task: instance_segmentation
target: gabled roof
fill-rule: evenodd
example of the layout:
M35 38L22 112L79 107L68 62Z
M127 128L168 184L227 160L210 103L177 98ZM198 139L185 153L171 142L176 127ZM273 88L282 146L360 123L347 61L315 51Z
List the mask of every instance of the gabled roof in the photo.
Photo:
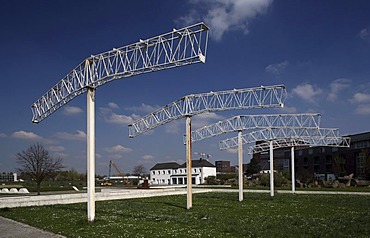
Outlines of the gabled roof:
M178 163L174 162L169 162L165 163L158 163L149 170L154 170L169 169L175 169L179 168L180 165Z
M215 165L214 165L208 161L204 159L200 159L198 160L192 160L192 168L209 167L215 167ZM181 168L186 168L186 163L185 163L178 167Z

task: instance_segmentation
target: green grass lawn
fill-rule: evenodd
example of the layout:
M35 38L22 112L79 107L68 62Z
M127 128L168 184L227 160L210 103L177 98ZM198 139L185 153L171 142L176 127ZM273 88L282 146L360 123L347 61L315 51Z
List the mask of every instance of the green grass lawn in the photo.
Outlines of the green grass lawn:
M193 195L193 209L186 210L186 195L98 202L96 204L96 219L94 223L87 223L86 204L59 205L35 207L4 209L0 209L0 215L69 237L210 237L349 237L370 237L370 196L350 195L307 195L277 194L272 199L268 194L244 193L244 201L238 202L238 193L205 193Z

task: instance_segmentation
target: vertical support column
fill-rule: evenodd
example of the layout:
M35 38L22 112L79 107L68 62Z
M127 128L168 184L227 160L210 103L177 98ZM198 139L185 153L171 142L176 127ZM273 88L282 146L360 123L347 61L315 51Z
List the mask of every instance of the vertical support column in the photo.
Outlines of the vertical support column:
M239 201L243 201L243 154L242 137L242 131L238 131L238 163L239 169L238 174L238 178L239 196Z
M95 218L95 89L90 87L87 90L87 191L87 210L88 222L93 222Z
M270 152L269 150L270 154L270 196L274 196L274 177L273 160L273 141L270 141Z
M187 209L190 209L192 206L192 149L191 130L191 116L187 116L186 119L186 158L187 178Z
M291 149L291 178L292 182L291 180L292 184L292 193L295 193L295 165L294 150L294 145Z

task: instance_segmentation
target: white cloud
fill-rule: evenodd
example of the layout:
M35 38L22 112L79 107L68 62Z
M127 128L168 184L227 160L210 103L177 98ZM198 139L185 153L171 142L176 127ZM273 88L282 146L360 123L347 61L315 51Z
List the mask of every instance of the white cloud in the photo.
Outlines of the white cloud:
M49 146L48 150L49 148L49 151L55 152L58 152L65 151L65 147L61 146Z
M202 0L191 1L194 8L190 10L189 14L178 19L178 22L184 25L189 25L203 20L205 24L209 26L211 30L210 33L212 38L219 41L225 33L230 30L236 30L241 31L246 34L248 33L248 28L249 22L259 14L264 14L269 6L272 2L272 0L216 0L212 1Z
M65 106L63 112L66 115L75 115L83 112L83 110L81 108L73 106Z
M207 112L205 113L199 114L193 117L192 123L192 127L195 128L199 128L212 123L217 120L217 121L222 120L225 118L213 112Z
M60 139L69 140L85 140L86 138L86 133L80 130L77 130L76 133L60 132L56 133L56 137Z
M297 112L297 108L295 107L291 107L284 105L284 106L283 108L279 108L279 110L280 110L287 113L295 113Z
M353 82L349 79L341 78L339 79L337 79L331 82L330 87L330 91L327 98L329 101L334 102L338 99L338 94L344 89L350 87L351 82Z
M318 96L322 94L322 89L313 86L313 85L306 83L308 84L303 84L299 85L292 90L293 95L295 95L299 97L308 102L313 103L315 102Z
M105 122L110 123L117 124L121 124L126 125L133 122L138 116L134 114L133 114L130 116L125 115L121 114L116 114L118 113L113 112L111 108L110 108L103 107L99 108L100 112L102 115Z
M157 106L153 106L142 103L140 106L137 106L127 107L124 109L136 112L150 113L154 111L159 108L161 107Z
M269 65L265 68L266 72L273 74L277 76L279 76L285 69L289 64L287 60L284 61L280 63L272 64Z
M44 138L32 132L29 132L21 130L21 131L14 132L11 136L11 138L20 139L32 140L36 140L40 141Z
M361 39L365 40L370 39L370 28L365 28L361 30L358 35Z
M352 103L366 103L370 102L370 94L364 93L358 92L360 93L356 93L351 100Z
M145 161L152 161L155 157L152 155L144 155L143 157L142 155L142 159Z
M237 154L238 153L238 149L236 148L232 148L234 149L230 149L224 150L228 153L233 154Z
M114 146L105 148L105 150L109 153L115 153L126 152L130 152L133 150L130 148L128 148L121 145L116 145Z
M119 107L116 103L112 102L109 102L108 105L109 108L114 109L119 109Z
M357 106L355 112L356 114L365 115L370 115L370 103L368 104L361 104Z

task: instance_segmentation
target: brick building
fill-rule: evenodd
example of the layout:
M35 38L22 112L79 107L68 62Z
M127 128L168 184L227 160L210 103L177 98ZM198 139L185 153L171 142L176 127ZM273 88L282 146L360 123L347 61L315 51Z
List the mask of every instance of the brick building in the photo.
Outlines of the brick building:
M355 178L361 179L365 179L366 173L367 160L370 160L370 132L366 132L347 136L351 138L350 148L332 147L296 147L295 152L295 164L296 178L302 180L317 177L321 179L335 179L335 177L353 174ZM274 170L289 172L291 171L291 153L290 148L282 148L274 150ZM269 152L254 154L253 158L257 160L262 170L269 170Z

